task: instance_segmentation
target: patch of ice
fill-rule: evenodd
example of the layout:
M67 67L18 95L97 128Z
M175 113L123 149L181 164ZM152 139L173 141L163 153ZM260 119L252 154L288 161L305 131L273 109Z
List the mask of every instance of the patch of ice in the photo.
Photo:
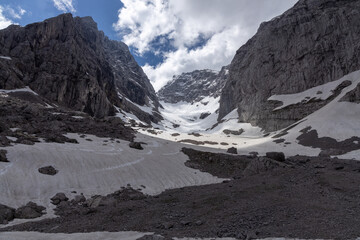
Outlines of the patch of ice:
M79 119L84 119L84 117L82 116L72 116L72 118Z
M38 95L37 93L32 90L31 90L29 86L24 87L26 88L16 89L7 90L3 89L0 89L0 93L5 93L20 92L29 92L35 94L33 95Z
M16 137L6 136L9 140L14 141L14 142L18 140L17 139Z
M7 56L0 56L1 59L10 60L12 60L12 58Z

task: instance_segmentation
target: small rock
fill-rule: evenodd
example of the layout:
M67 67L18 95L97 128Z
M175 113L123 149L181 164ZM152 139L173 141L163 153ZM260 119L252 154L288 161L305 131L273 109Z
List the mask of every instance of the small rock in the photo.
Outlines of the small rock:
M266 155L266 157L280 162L284 162L285 160L285 156L283 152L267 152Z
M60 203L64 201L68 201L68 199L64 193L58 193L53 197L51 198L52 204L57 205L61 204Z
M336 155L341 155L345 153L345 151L340 149L325 149L327 150L323 150L319 153L319 157L328 157Z
M258 152L249 152L249 155L254 158L258 156Z
M234 147L230 147L229 149L228 147L227 153L235 154L239 153L237 151L237 148Z
M198 226L199 226L203 224L204 223L200 220L199 220L194 223Z
M51 175L52 176L57 174L58 172L54 167L50 166L45 166L47 167L42 167L38 169L39 173L47 175Z
M184 220L180 221L180 224L184 226L188 226L192 224L191 223L190 221L189 221Z
M336 169L334 170L340 170L344 169L344 166L339 166L334 168Z
M142 148L141 143L137 142L130 142L129 145L130 148L138 149L139 150L143 150L143 146Z
M174 224L172 223L163 223L162 226L162 228L166 229L170 229L174 227Z
M0 162L9 162L6 156L7 152L6 150L0 150Z
M97 208L100 204L102 200L103 197L101 196L94 196L90 198L91 199L86 200L86 205L91 208Z
M77 195L75 196L73 201L76 203L81 203L86 201L86 199L84 195Z

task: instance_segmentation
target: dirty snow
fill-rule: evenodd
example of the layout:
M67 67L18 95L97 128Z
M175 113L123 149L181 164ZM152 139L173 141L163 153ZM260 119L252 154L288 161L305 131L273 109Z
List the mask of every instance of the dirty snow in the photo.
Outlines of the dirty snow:
M184 145L138 134L136 140L147 143L142 151L130 148L127 141L122 140L118 142L89 135L85 137L94 141L87 141L76 134L67 134L68 138L76 138L80 144L37 143L33 145L22 145L18 144L12 147L7 147L9 163L0 164L0 203L16 208L27 203L29 200L49 208L54 207L50 202L50 198L59 192L63 192L71 198L77 195L70 192L83 193L87 197L97 194L106 195L130 184L135 189L139 189L146 194L155 195L167 189L177 188L188 186L218 183L224 180L205 173L187 167L183 164L189 158L180 151ZM60 172L53 176L39 174L38 168L51 165Z

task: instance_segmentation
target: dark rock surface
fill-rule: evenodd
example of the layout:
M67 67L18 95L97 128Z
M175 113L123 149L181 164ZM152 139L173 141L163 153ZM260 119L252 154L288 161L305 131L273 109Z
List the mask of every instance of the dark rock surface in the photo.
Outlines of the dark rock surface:
M323 152L319 153L323 156L336 155L341 155L351 151L358 150L360 149L360 137L354 136L348 139L341 141L328 137L319 137L317 132L318 131L309 127L301 130L302 134L297 137L299 144L304 146L316 148L320 148Z
M55 205L59 205L61 202L65 202L69 200L64 193L57 193L56 195L51 198L51 203Z
M65 136L66 133L74 133L91 134L100 137L108 137L124 139L131 141L133 138L133 130L125 126L122 120L117 117L106 117L102 119L93 118L86 114L81 112L77 112L61 107L47 107L48 101L41 97L28 92L22 92L22 94L15 94L11 93L6 96L0 96L0 125L5 126L4 130L0 132L0 146L8 146L12 143L27 144L32 144L39 142L39 138L43 138L48 142L66 143L64 142L77 143L76 139L71 139ZM17 141L10 141L6 136L14 137Z
M30 202L26 204L26 205L19 208L15 211L15 218L24 219L30 219L37 218L45 214L44 211L46 208L42 206L38 206L36 203Z
M271 96L277 94L288 94L301 92L310 88L338 79L347 74L360 68L360 44L359 40L360 26L360 2L353 0L346 1L330 0L300 0L294 7L278 17L261 25L256 35L238 50L230 66L229 78L222 92L220 103L219 120L234 109L238 109L240 121L247 122L257 125L269 131L281 129L297 121L307 115L320 108L321 104L312 103L310 107L306 104L300 105L295 110L293 107L273 112L277 103L266 101Z
M189 73L185 73L173 77L173 80L168 83L162 88L159 90L158 95L160 100L171 103L176 103L182 101L190 103L199 102L205 97L216 97L220 96L222 88L223 88L227 79L228 73L228 66L222 68L220 72L216 72L211 70L197 70Z
M130 148L138 149L139 150L143 150L143 148L141 144L142 143L136 142L130 142L129 145Z
M6 224L10 221L12 221L15 217L15 209L9 207L4 205L0 204L0 224Z
M233 147L227 149L227 153L235 154L239 153L237 151L237 148Z
M128 47L123 43L110 40L98 29L96 24L91 17L73 18L71 14L62 14L57 17L51 18L39 23L35 23L22 27L13 25L0 31L0 55L11 57L12 60L0 59L0 88L10 89L23 87L28 85L36 92L50 101L71 109L85 112L92 116L100 118L115 114L114 105L126 110L130 109L132 105L125 98L139 105L143 105L153 102L154 111L157 111L158 102L154 91L148 79L129 52ZM149 116L137 107L138 114L134 112L141 120L148 121L152 118L155 122L157 117ZM123 97L119 98L118 93Z
M7 152L6 150L0 150L0 162L9 162L6 156Z
M346 94L345 96L340 99L340 101L356 103L358 103L356 104L360 103L360 84L358 84L355 89L347 93Z
M42 167L38 169L39 173L47 175L51 175L52 176L57 174L58 170L57 170L52 166L44 166L46 167Z
M267 152L266 155L266 157L280 162L284 162L285 160L285 156L283 152Z

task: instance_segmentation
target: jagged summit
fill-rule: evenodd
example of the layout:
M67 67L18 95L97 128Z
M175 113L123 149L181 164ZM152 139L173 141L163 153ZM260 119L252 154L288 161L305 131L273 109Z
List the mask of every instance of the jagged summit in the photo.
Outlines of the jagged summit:
M103 117L109 115L114 115L117 111L114 107L132 113L145 122L157 122L161 117L157 112L158 102L155 92L149 80L131 55L128 48L124 43L107 39L103 32L98 30L96 22L90 17L73 17L69 12L46 20L42 22L30 24L24 27L12 26L0 31L0 55L8 57L12 60L0 61L0 88L10 89L28 86L36 92L47 99L63 106L76 110L83 111L95 117ZM153 109L154 114L142 111L140 106L145 106Z
M191 103L200 101L206 97L212 97L216 98L221 95L221 90L225 84L227 78L228 72L228 66L222 68L220 72L215 71L207 69L203 70L196 70L192 72L187 73L183 73L179 75L175 75L172 80L159 90L158 95L160 100L168 103L187 102Z

